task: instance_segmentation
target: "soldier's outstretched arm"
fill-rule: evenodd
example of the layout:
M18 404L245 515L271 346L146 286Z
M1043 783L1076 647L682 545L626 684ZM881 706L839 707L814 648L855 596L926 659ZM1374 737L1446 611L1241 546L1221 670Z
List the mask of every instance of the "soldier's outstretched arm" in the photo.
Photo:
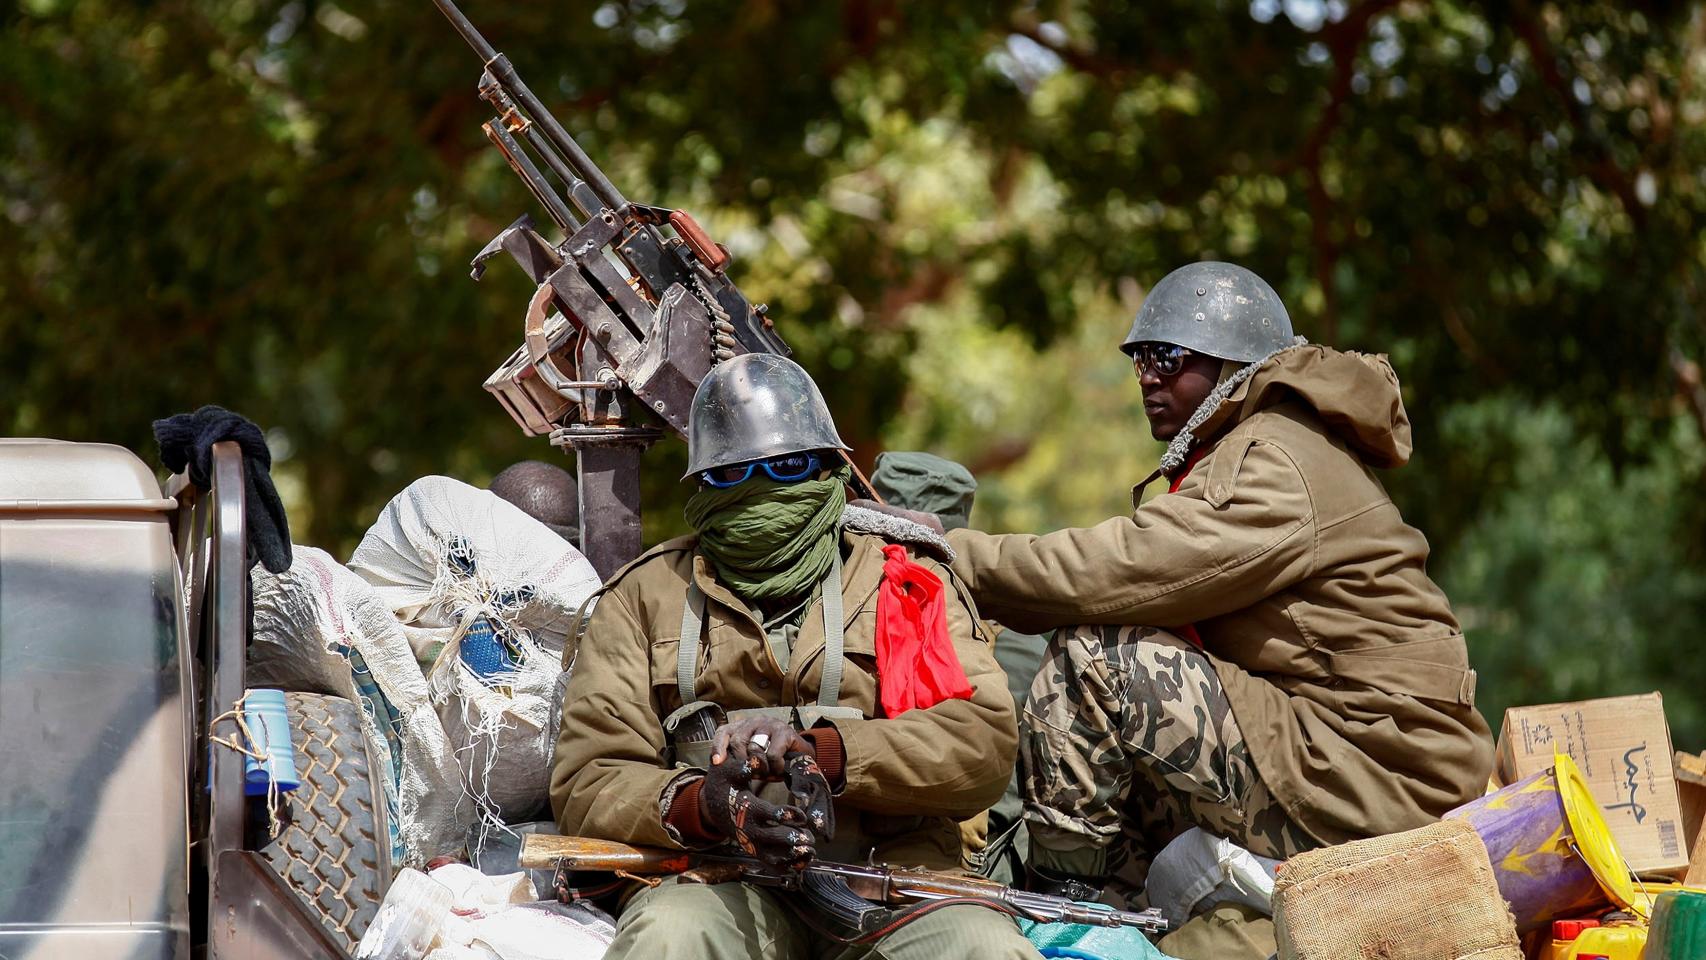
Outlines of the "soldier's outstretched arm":
M1248 445L1230 482L1209 494L1210 457L1187 477L1179 492L1151 499L1129 517L1115 517L1093 527L1066 529L1043 535L995 535L960 529L948 534L957 556L952 569L967 583L982 614L1015 629L1031 633L1075 624L1166 625L1192 623L1242 608L1303 578L1314 565L1316 533L1314 501L1301 473L1283 449L1259 440Z

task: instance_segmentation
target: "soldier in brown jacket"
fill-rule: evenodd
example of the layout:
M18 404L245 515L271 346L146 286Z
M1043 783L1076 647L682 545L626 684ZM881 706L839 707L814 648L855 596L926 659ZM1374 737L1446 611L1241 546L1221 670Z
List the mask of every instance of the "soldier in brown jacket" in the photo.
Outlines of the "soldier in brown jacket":
M662 543L615 575L604 587L578 649L566 695L549 794L563 833L672 848L730 845L779 867L797 866L812 857L949 870L963 863L958 823L999 800L1012 768L1017 738L1013 702L973 608L934 551L948 557L946 543L920 526L845 504L846 469L834 457L843 446L817 388L795 363L757 353L721 363L705 378L693 402L687 477L701 482L686 511L697 534ZM962 903L922 915L872 944L844 947L828 941L790 896L742 883L706 885L670 881L635 894L624 907L609 957L672 958L1036 958L1038 954L1007 915ZM899 576L939 584L934 663L958 660L939 700L902 683L912 673L895 644L917 638L896 634L891 586Z
M1412 439L1395 374L1385 358L1302 344L1275 292L1253 272L1229 264L1197 263L1176 270L1153 288L1123 348L1134 360L1154 437L1170 442L1157 475L1170 490L1135 508L1132 515L1040 536L953 531L954 570L966 581L983 614L1022 631L1058 630L1031 692L1022 727L1020 758L1034 868L1042 880L1063 874L1107 884L1107 900L1139 903L1150 859L1171 837L1196 824L1265 856L1282 858L1314 846L1417 827L1479 794L1492 767L1489 729L1474 705L1474 676L1457 619L1424 568L1429 550L1422 533L1405 524L1374 471L1406 463Z

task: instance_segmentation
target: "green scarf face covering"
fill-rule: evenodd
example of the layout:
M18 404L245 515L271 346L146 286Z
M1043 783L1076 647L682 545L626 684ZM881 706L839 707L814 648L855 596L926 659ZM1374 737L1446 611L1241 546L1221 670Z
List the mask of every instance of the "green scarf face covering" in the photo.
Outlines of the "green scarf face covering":
M699 548L722 581L743 599L766 600L803 595L827 573L837 546L835 532L846 502L845 486L851 473L844 465L823 478L788 484L778 483L759 471L749 480L724 490L705 486L688 498L684 518L699 534Z

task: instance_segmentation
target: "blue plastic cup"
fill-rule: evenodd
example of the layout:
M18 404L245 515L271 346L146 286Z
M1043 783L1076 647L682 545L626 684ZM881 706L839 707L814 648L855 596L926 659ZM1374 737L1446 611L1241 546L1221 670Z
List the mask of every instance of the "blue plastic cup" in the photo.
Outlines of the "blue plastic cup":
M253 741L251 749L268 760L264 764L248 756L245 763L245 794L251 796L266 795L270 784L275 784L281 792L295 790L300 782L296 767L290 727L283 691L275 689L250 689L246 691L244 716Z

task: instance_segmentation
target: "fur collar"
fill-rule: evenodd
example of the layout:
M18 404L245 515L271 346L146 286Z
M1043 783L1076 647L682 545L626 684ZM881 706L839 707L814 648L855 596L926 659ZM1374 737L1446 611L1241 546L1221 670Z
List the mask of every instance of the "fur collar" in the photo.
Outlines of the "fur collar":
M842 525L847 529L876 536L891 542L916 547L926 548L941 561L952 563L956 553L943 536L917 522L867 508L848 505L842 515Z

